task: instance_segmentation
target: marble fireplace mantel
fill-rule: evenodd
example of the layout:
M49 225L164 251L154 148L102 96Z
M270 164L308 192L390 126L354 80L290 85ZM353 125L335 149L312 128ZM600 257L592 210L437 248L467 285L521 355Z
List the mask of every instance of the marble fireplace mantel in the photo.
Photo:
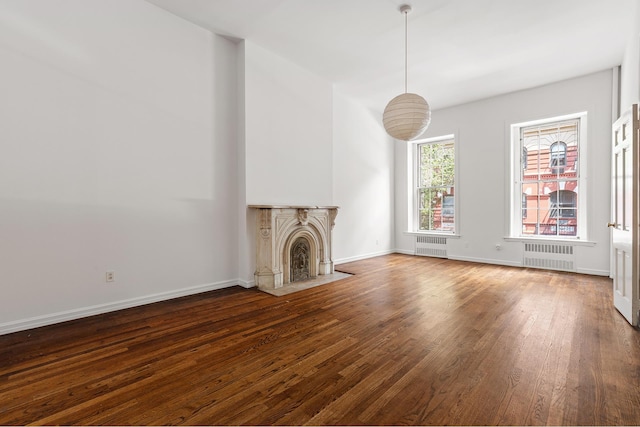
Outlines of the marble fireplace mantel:
M256 259L255 282L257 287L261 289L277 289L294 282L296 277L300 277L297 273L300 269L296 270L300 259L304 260L305 265L302 270L309 279L322 275L332 274L334 270L332 255L332 232L337 214L338 206L284 205L249 205L248 207L256 210ZM293 251L301 244L303 253L300 258L294 258Z

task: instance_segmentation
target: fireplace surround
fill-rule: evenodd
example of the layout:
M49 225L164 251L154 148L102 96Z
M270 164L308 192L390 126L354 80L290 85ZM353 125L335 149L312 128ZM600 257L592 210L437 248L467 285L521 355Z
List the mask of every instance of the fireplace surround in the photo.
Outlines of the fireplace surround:
M311 206L249 205L249 208L256 209L256 258L255 283L258 288L266 290L278 289L291 284L313 279L321 275L328 275L334 273L334 266L332 258L332 232L337 214L338 206Z

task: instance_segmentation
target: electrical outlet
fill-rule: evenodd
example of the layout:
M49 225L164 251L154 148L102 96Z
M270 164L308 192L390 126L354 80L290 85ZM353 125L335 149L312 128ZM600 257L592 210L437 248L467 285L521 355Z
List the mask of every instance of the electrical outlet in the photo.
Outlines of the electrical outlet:
M105 276L106 280L106 282L114 282L115 280L115 272L113 271L107 271Z

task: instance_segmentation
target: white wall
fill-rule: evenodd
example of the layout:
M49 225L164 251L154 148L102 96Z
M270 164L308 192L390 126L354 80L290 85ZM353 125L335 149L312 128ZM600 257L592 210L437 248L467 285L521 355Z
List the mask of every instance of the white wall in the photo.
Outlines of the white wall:
M460 239L449 239L447 250L450 258L510 265L520 265L522 261L522 243L504 241L503 237L508 235L509 208L508 203L509 181L508 161L509 145L509 126L515 123L586 111L588 112L588 226L588 239L596 245L578 247L577 266L579 272L607 275L609 270L609 233L605 225L609 219L610 193L610 138L613 70L606 71L541 87L509 94L433 112L432 123L424 137L431 137L455 133L458 138L458 178L459 214L458 223ZM403 233L408 230L407 217L407 144L398 143L395 162L396 228L396 248L401 251L412 252L414 248L414 237ZM502 244L502 251L495 250L496 243Z
M0 333L158 299L233 284L237 276L237 233L236 120L236 85L236 45L141 0L3 0L0 4L0 130L0 260L1 266ZM115 283L105 283L105 271L115 271Z
M387 135L382 126L381 117L338 92L334 93L333 112L334 132L333 136L334 202L340 207L333 236L334 260L338 263L391 252L394 248L393 240L394 216L393 172L394 168L394 141Z
M621 91L620 95L621 107L621 112L625 111L634 103L640 103L640 2L636 1L632 3L634 8L632 15L633 19L629 39L628 39L621 68Z
M246 179L247 203L255 204L332 205L332 84L295 64L266 50L246 40L244 46L245 121Z

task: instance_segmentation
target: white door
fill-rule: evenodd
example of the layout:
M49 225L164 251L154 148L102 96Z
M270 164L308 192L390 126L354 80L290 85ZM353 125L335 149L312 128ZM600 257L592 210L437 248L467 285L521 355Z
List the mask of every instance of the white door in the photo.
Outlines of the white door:
M638 214L640 178L638 157L640 153L639 144L639 118L638 105L633 105L631 109L626 111L614 124L612 128L612 194L613 198L612 209L612 223L608 224L612 231L613 290L614 306L633 326L638 326L638 310L640 306L639 260L640 252L638 245L639 223Z

